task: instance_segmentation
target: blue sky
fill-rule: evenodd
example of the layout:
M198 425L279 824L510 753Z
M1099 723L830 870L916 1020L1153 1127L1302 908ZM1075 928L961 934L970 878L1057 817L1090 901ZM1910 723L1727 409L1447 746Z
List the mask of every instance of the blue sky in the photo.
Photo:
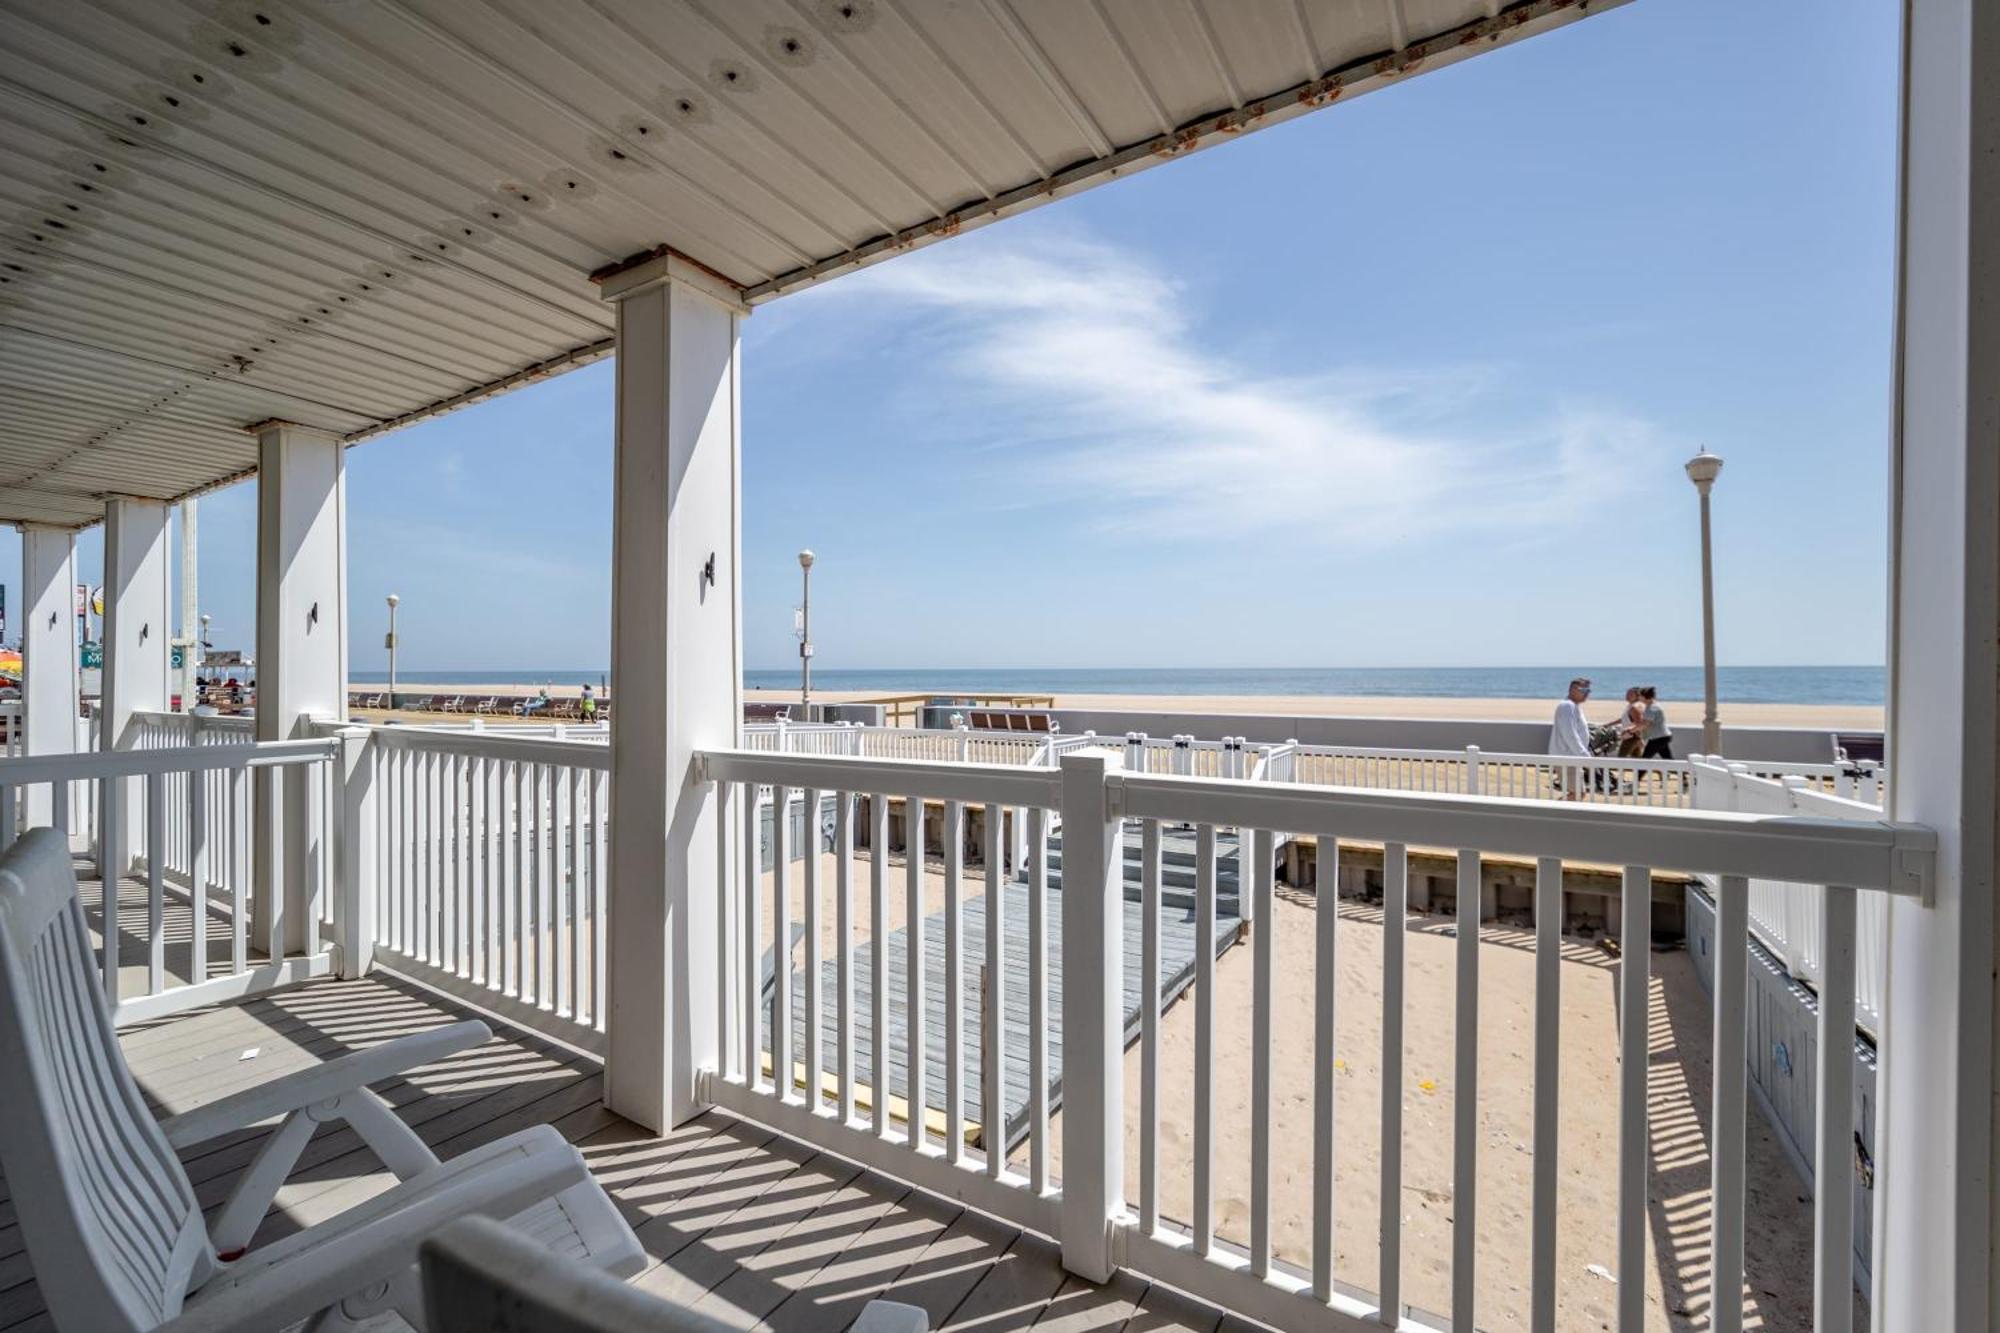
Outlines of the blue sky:
M789 666L799 546L815 548L814 632L822 667L1506 665L1693 662L1700 656L1694 497L1679 465L1702 443L1728 460L1716 493L1720 655L1727 664L1872 663L1882 660L1898 8L1886 0L1638 0L1560 32L1438 71L760 308L744 332L745 635L750 667ZM402 595L403 664L412 669L596 669L609 657L611 367L604 363L358 447L349 453L354 669L380 669L383 593ZM220 646L253 646L254 486L202 500L201 592ZM19 622L18 541L0 542L12 629ZM102 545L95 531L78 548L94 582Z

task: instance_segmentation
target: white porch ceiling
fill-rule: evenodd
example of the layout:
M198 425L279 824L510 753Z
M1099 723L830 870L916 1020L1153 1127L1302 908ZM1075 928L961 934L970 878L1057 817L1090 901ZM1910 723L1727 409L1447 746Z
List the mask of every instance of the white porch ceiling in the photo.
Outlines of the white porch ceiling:
M252 423L280 417L359 439L609 354L612 322L589 275L668 245L759 302L888 255L1611 6L1619 0L485 0L0 0L0 520L82 526L99 520L105 493L176 499L253 471Z

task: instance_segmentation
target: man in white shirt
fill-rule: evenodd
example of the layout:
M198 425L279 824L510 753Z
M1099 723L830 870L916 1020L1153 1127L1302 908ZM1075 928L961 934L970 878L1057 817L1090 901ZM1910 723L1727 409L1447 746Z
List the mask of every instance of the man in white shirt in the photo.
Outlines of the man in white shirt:
M1575 678L1570 683L1566 697L1557 704L1550 736L1548 752L1553 756L1587 758L1590 754L1590 731L1581 709L1591 693L1591 682L1586 678ZM1583 776L1579 772L1573 780L1563 783L1566 800L1582 799Z

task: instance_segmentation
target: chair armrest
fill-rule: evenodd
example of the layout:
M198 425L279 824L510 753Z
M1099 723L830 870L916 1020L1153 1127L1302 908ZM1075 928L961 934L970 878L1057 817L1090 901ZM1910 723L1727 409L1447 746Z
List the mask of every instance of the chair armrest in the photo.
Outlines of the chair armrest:
M357 1224L338 1216L272 1246L273 1256L260 1262L260 1249L200 1287L175 1319L159 1326L154 1333L262 1333L290 1326L415 1266L421 1242L455 1218L475 1216L504 1220L588 1178L583 1157L572 1145L560 1144L560 1150L535 1150L532 1143L511 1158L438 1185L422 1180L404 1183L355 1210L369 1215Z
M491 1029L479 1020L468 1020L426 1032L412 1034L367 1049L344 1055L222 1098L159 1122L170 1144L178 1149L247 1127L272 1116L291 1112L381 1081L480 1044L491 1038Z

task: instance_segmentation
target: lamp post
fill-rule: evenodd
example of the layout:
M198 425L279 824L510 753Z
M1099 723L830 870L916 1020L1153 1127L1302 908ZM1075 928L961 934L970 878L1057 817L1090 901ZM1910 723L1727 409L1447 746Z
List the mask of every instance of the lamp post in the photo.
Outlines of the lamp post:
M388 653L388 679L389 707L392 711L397 708L396 687L396 652L397 648L396 621L396 614L400 599L396 593L387 594L388 618L388 628L385 638L385 647Z
M802 598L799 628L801 668L801 720L810 721L810 672L813 649L810 637L810 572L816 556L809 548L800 551L797 558L802 572Z
M1703 447L1697 455L1685 464L1685 470L1698 491L1700 508L1704 670L1704 752L1712 755L1720 753L1713 595L1710 495L1713 483L1723 468L1723 460Z

